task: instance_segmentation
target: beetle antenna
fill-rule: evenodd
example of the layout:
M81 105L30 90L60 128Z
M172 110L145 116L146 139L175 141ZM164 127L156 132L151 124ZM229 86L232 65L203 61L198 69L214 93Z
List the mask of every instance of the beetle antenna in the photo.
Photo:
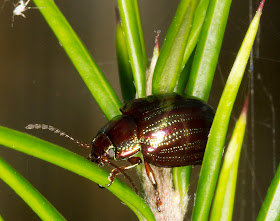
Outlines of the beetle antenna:
M59 134L59 135L69 139L79 145L85 148L91 148L91 145L83 143L76 139L70 136L64 132L50 125L42 124L28 124L25 128L29 130L33 129L37 129L48 130L54 133Z
M108 163L112 166L114 167L123 174L128 181L129 181L137 195L139 195L139 192L136 185L130 177L119 167L108 160Z

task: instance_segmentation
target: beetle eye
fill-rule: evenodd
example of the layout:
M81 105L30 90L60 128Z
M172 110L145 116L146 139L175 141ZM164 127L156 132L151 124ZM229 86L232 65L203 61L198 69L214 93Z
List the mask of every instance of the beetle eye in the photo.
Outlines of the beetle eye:
M115 155L115 151L114 148L110 148L108 151L108 152L107 156L112 159L113 159Z

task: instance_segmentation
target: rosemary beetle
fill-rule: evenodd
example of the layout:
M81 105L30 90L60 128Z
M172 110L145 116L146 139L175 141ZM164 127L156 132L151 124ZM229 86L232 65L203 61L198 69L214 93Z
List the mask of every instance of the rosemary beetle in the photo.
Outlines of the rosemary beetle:
M135 185L129 177L124 171L132 168L140 164L144 163L148 177L155 189L157 198L156 200L158 208L162 204L158 196L156 179L152 170L150 164L160 167L179 167L183 166L201 164L205 150L208 136L214 116L214 112L213 108L201 100L185 97L175 93L169 94L153 95L130 101L121 108L122 115L117 116L110 121L100 130L92 141L91 145L82 143L59 130L48 125L36 124L29 124L26 129L47 129L55 132L72 140L78 144L87 148L91 148L91 152L88 159L96 163L101 166L105 164L109 164L115 167L110 173L108 186L112 184L115 178L119 173L123 173L136 190ZM110 161L116 161L125 160L129 162L129 166L118 167ZM143 160L139 157L134 155L140 152L143 156Z

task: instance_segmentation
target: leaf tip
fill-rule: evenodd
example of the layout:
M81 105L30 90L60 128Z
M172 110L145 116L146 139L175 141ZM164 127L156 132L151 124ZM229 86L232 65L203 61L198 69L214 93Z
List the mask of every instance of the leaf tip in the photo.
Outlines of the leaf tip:
M115 6L115 11L116 21L117 25L121 24L120 15L120 14L119 10L117 6Z
M246 118L247 114L249 101L249 96L250 98L249 94L248 94L245 99L242 110L241 114L242 112L242 116L243 114Z
M155 45L155 49L157 49L158 51L159 47L159 36L161 32L162 31L158 30L156 32Z
M262 13L263 8L264 6L265 0L262 0L257 10L257 13Z

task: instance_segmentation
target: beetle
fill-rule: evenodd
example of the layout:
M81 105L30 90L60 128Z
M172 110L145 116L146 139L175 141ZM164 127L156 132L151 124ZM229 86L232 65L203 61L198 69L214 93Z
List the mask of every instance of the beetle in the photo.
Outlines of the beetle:
M107 163L115 167L110 174L108 187L112 184L115 178L119 173L123 173L135 187L132 180L123 172L142 163L142 159L135 155L141 151L147 175L155 190L157 207L161 206L161 202L157 188L157 182L150 164L160 167L179 167L183 166L201 164L205 150L208 136L215 113L213 108L203 101L196 99L187 97L174 93L169 94L153 95L130 101L121 108L122 115L116 116L103 127L93 139L91 145L81 143L58 129L45 125L45 128L53 131L74 141L84 147L91 148L91 152L88 157L91 161L97 163L100 167ZM117 167L110 160L118 161L123 160L130 162L130 166ZM27 125L27 129L44 129L40 124Z

